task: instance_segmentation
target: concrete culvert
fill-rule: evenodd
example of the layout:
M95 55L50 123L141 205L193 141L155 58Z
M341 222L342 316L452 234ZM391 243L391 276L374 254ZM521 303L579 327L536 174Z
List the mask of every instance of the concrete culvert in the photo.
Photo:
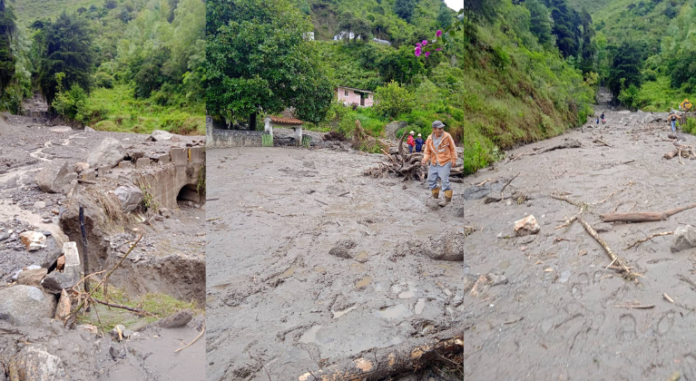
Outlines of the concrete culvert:
M177 203L189 201L199 204L203 204L205 201L205 193L202 189L199 195L198 188L196 184L187 184L181 188L177 196Z

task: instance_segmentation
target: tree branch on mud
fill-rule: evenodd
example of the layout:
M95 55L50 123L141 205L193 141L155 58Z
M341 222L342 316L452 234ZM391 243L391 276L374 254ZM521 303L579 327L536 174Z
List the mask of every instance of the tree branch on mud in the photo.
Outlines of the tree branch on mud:
M674 234L673 230L668 232L657 233L643 239L641 239L631 244L626 247L626 250L639 245L652 239L653 238L661 236L673 235Z
M582 219L579 215L576 220L581 223L587 232L603 247L605 251L612 260L612 264L616 262L629 277L631 272L622 259L619 258L611 249L608 245L598 234L594 228Z
M645 222L664 221L669 217L686 210L696 208L696 204L690 204L692 205L673 209L663 212L647 212L625 213L618 213L599 215L603 222Z
M462 332L458 328L441 332L430 338L424 338L417 341L415 345L402 345L386 348L374 349L362 352L354 359L347 359L339 362L327 368L308 372L298 377L298 381L308 381L319 380L323 381L360 379L361 380L377 380L388 379L400 374L413 372L418 369L422 369L429 364L449 355L463 353L463 339Z

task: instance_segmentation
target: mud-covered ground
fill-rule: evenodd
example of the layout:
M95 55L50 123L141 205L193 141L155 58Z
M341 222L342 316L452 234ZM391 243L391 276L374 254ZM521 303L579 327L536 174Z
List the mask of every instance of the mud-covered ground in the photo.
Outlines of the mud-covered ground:
M696 253L693 249L675 253L669 251L674 236L657 237L634 248L626 249L631 243L655 233L673 231L680 226L696 223L696 209L687 210L659 222L602 224L598 215L613 212L664 211L693 203L696 161L662 158L675 147L668 138L669 128L666 122L646 123L657 116L643 113L607 112L607 124L597 127L594 123L564 135L508 152L508 156L533 153L535 148L544 148L576 139L582 143L582 148L557 150L499 163L494 168L465 179L467 187L488 180L509 179L520 173L505 192L531 196L531 201L484 203L484 199L465 200L465 224L470 235L465 238L464 357L465 380L667 380L677 371L684 380L696 380L696 312L695 291ZM627 280L608 267L611 261L601 246L577 222L566 228L555 229L579 211L578 207L546 196L553 193L590 205L583 217L621 258L625 259L634 272L642 274L634 280ZM514 222L533 214L542 227L538 235L515 237ZM479 276L489 274L497 286L485 280L474 286ZM685 134L683 144L694 145L696 138ZM653 308L645 309L624 308L635 303ZM675 303L669 302L662 294L667 294Z
M361 175L363 170L382 160L379 156L349 152L272 148L208 149L207 167L208 183L207 310L207 380L291 380L366 350L408 343L413 338L427 336L462 324L462 261L443 261L404 252L402 245L412 240L422 241L441 233L462 234L461 197L445 208L429 209L425 202L430 193L426 185L393 178L375 179ZM461 195L462 184L453 184L455 193Z
M15 235L25 230L49 231L60 242L69 239L60 228L60 219L69 201L65 195L43 193L34 182L35 175L51 160L60 159L73 163L84 161L92 148L107 136L119 139L127 151L167 152L172 145L185 146L205 139L201 137L184 137L176 143L148 141L146 135L79 130L64 126L52 127L39 123L33 118L3 114L0 120L0 287L10 287L11 277L17 270L36 263L35 253L28 252ZM3 321L0 325L0 380L4 377L9 360L26 345L33 345L58 357L72 379L79 380L97 379L202 380L205 373L204 337L177 355L173 351L192 341L200 332L205 316L199 315L185 327L176 329L146 328L137 338L121 343L84 330L62 328L62 323L45 319L45 324L34 327L14 327ZM109 244L108 256L99 260L91 257L90 270L97 271L113 266L139 234L145 235L138 246L111 279L111 284L123 289L134 297L149 292L168 294L189 301L203 301L205 249L205 206L183 203L178 209L143 223L143 215L128 217L128 224L115 224L104 238ZM120 176L129 176L126 170L114 169L109 175L97 177L96 184L78 184L78 192L95 194L109 190L124 182ZM191 263L200 263L199 286L181 283L182 292L176 288L176 279L191 280L193 274L177 274L195 268ZM200 295L192 295L196 289Z

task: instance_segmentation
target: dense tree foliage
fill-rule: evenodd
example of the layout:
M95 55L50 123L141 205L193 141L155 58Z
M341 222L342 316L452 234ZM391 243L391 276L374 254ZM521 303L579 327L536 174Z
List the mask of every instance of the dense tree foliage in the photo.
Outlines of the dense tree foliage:
M86 20L77 15L62 12L55 21L47 20L34 22L32 27L37 30L34 41L40 58L38 66L38 83L42 94L50 105L56 97L60 86L68 90L74 86L81 87L85 92L89 92L92 85L92 73L94 69L94 51L92 45L92 34L88 27ZM59 72L64 75L58 76Z
M632 84L635 88L639 88L642 82L642 78L641 71L645 57L644 58L645 45L638 41L627 41L618 46L613 46L610 48L611 54L611 66L607 78L607 83L608 87L614 96L618 96L622 90L629 88Z
M207 24L207 94L206 107L211 116L245 120L256 112L277 113L288 107L294 107L299 118L316 123L323 119L330 105L333 93L333 85L326 77L314 43L303 40L303 34L312 29L306 17L286 0L268 2L257 0L240 0L232 3L208 1Z
M15 16L12 8L6 6L5 0L0 0L0 91L4 90L10 83L10 82L15 75L15 69L16 58L12 51L12 37L16 30Z
M398 16L407 21L410 22L413 16L415 9L416 4L416 0L395 0L394 11Z

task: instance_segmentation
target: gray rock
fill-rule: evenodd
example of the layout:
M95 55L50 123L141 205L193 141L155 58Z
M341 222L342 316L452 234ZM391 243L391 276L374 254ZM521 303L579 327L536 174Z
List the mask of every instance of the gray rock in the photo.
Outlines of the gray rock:
M42 318L52 318L55 308L56 303L55 298L46 294L40 289L36 287L23 285L16 285L0 289L0 320L4 320L14 325L23 326L38 325Z
M118 198L121 204L123 212L128 213L134 211L137 207L141 205L144 199L143 192L137 187L133 185L126 185L118 188L114 191Z
M4 233L0 233L0 242L2 242L6 240L10 237L10 234L6 232L2 232Z
M47 236L45 242L46 247L41 248L31 253L34 262L45 268L50 268L56 261L61 254L62 256L62 249L58 245L56 241L54 236Z
M464 235L458 232L450 231L432 236L422 241L414 240L399 246L396 251L396 256L415 255L424 255L434 260L457 261L463 261L464 253Z
M160 320L156 323L159 327L166 328L178 328L186 326L193 318L193 312L189 310L183 310L175 313L174 314Z
M674 237L673 242L670 248L673 253L689 249L696 247L696 228L690 225L681 226L676 229L674 233Z
M149 140L156 141L168 141L172 139L175 135L163 130L154 130L150 136Z
M67 162L60 160L54 160L54 161L47 163L37 175L36 174L35 180L40 189L45 192L54 193L58 193L65 192L71 181L78 176L68 168Z
M121 143L117 140L113 138L107 137L90 153L86 160L90 167L95 168L101 166L108 166L113 167L119 164L120 161L126 156L126 152Z
M20 272L17 277L17 283L20 285L39 286L41 282L47 274L47 268L38 268L40 269L24 270Z
M329 252L329 254L335 256L342 258L349 259L353 257L350 254L350 250L356 245L354 241L350 240L340 240Z
M49 353L35 345L26 345L10 362L9 369L17 369L21 375L15 374L18 380L47 381L68 381L73 379L66 371L62 360L58 357ZM13 376L11 370L11 377Z

